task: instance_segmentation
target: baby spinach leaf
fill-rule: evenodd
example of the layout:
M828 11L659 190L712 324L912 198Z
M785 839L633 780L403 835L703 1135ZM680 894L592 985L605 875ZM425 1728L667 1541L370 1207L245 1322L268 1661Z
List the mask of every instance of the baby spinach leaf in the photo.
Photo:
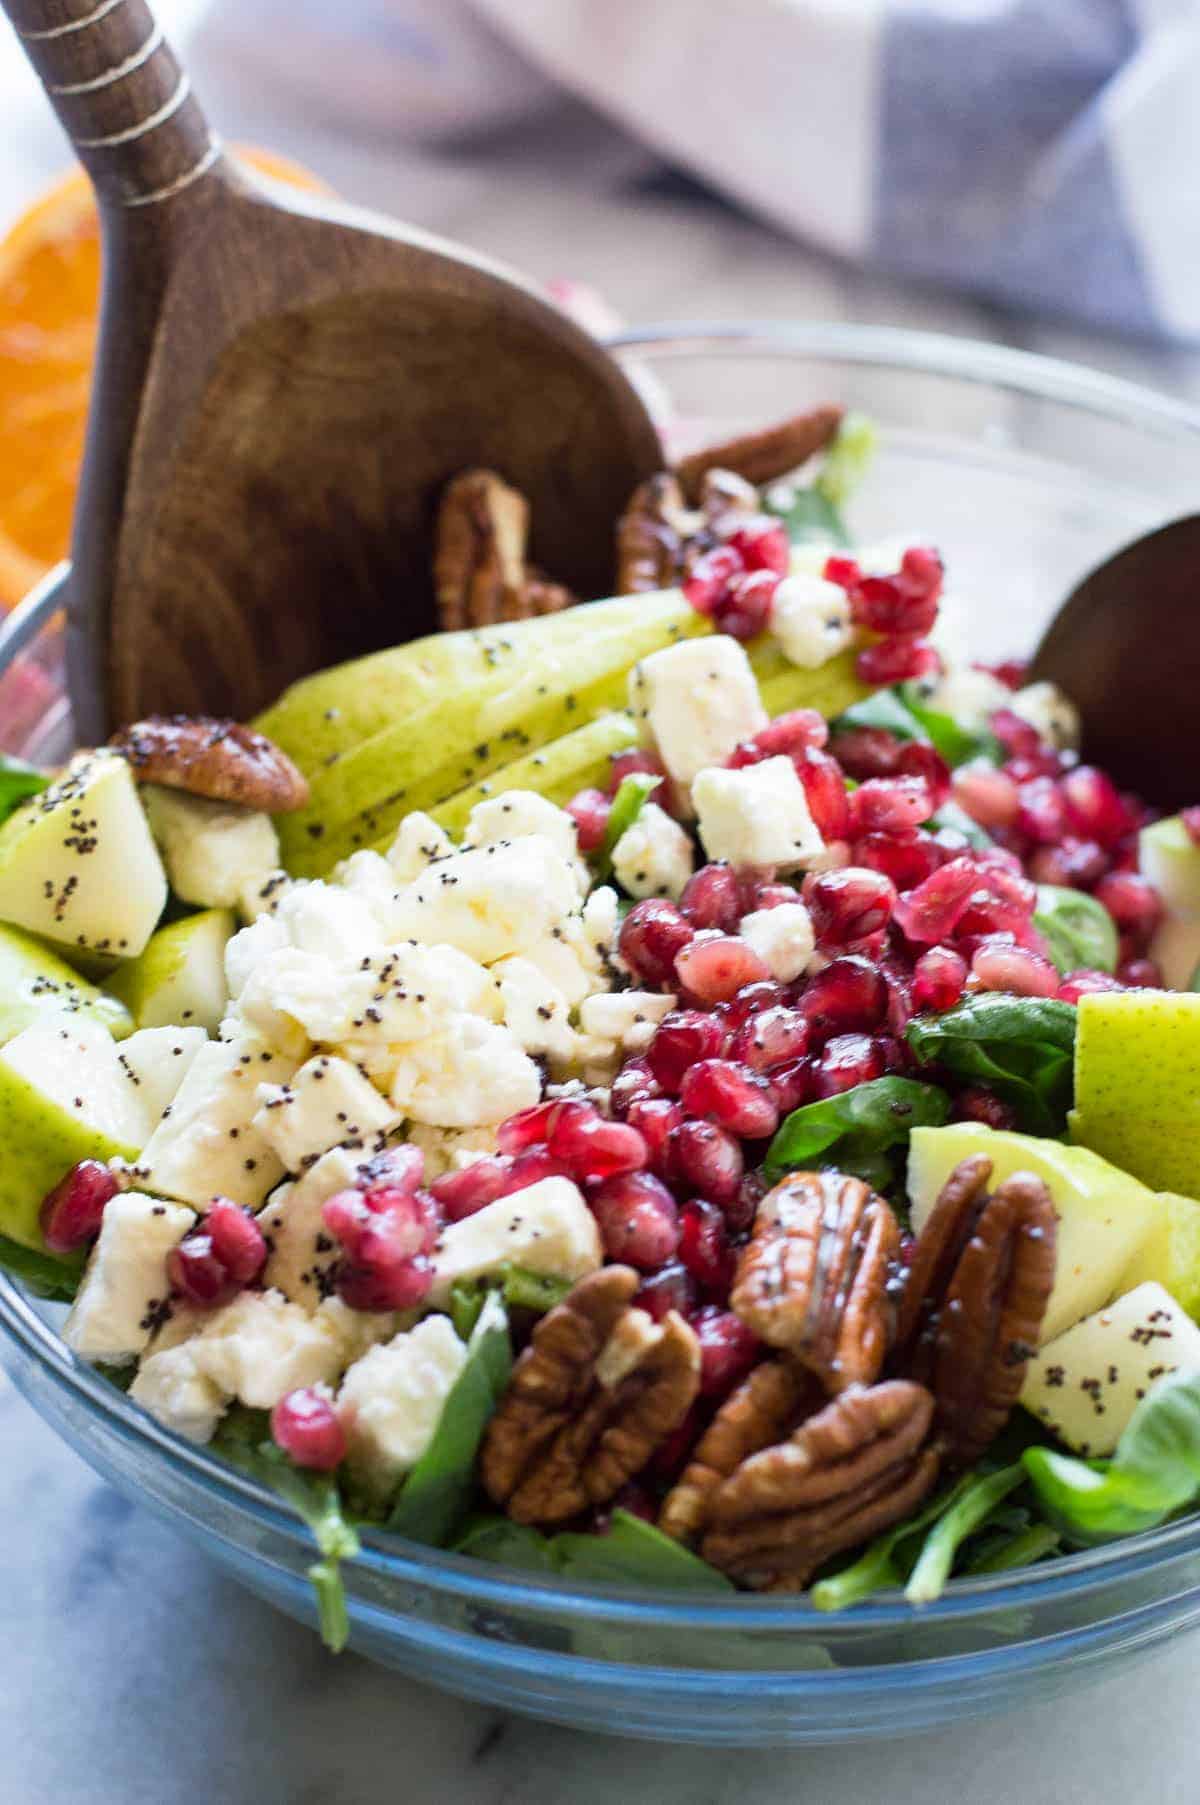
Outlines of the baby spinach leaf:
M1029 1448L1022 1459L1045 1516L1072 1544L1091 1545L1153 1528L1200 1497L1200 1374L1168 1376L1140 1403L1110 1460L1087 1461L1044 1447Z
M792 544L816 543L845 548L850 545L850 537L838 507L816 487L795 487L786 490L786 501L779 506L768 496L766 503L767 510L782 519Z
M557 1569L553 1556L551 1538L528 1526L515 1523L503 1516L479 1514L469 1519L451 1546L453 1552L465 1554L477 1559L539 1573L555 1574Z
M905 1036L919 1064L935 1064L962 1081L983 1083L1016 1108L1019 1126L1027 1132L1055 1137L1063 1132L1073 1096L1073 1061L1076 1011L1072 1005L1053 999L987 993L976 996L942 1015L917 1017L910 1023Z
M836 736L842 732L861 728L884 729L905 742L925 738L920 723L896 687L877 690L853 704L831 723L831 731L834 737L833 750L836 754Z
M612 801L603 841L594 861L599 879L611 874L613 852L621 837L635 824L647 802L663 781L660 776L642 772L634 772L623 778Z
M766 1154L765 1171L772 1177L814 1163L860 1174L860 1166L875 1159L878 1176L878 1156L905 1142L914 1126L942 1126L948 1118L949 1102L945 1092L936 1086L905 1078L889 1077L865 1082L841 1094L806 1105L792 1112L781 1124Z
M507 1315L497 1292L490 1292L484 1302L469 1341L466 1362L447 1397L433 1439L405 1480L387 1523L389 1528L414 1540L443 1547L465 1514L473 1490L476 1458L481 1440L511 1373L512 1354Z
M968 1538L980 1530L1007 1496L1026 1480L1022 1464L1018 1463L992 1472L980 1472L971 1477L930 1530L905 1587L905 1597L913 1604L930 1603L940 1596L953 1569L957 1555Z
M609 1530L598 1534L558 1533L551 1543L557 1570L565 1577L585 1582L704 1591L735 1591L731 1580L645 1520L619 1508L613 1511Z
M928 825L931 830L950 829L962 835L969 845L985 850L994 844L992 836L968 815L963 808L952 799L944 803L930 819Z
M73 1266L53 1256L29 1248L0 1234L0 1268L9 1273L34 1295L44 1300L69 1303L74 1299L81 1279L81 1264Z
M1118 937L1115 923L1106 908L1091 895L1071 888L1039 884L1034 923L1046 940L1053 962L1061 973L1088 968L1111 973L1115 971L1118 953Z
M877 452L879 436L874 422L861 412L851 411L844 416L832 441L826 449L822 464L814 482L814 489L835 509L842 509L862 481Z
M809 1601L816 1609L830 1612L845 1609L868 1598L879 1591L899 1586L904 1579L903 1562L897 1558L900 1546L935 1523L959 1497L970 1480L968 1475L940 1493L912 1516L895 1525L873 1541L858 1558L841 1570L820 1580L811 1588Z
M0 821L4 820L24 801L48 787L50 780L45 774L26 762L11 756L0 755Z
M551 1274L539 1274L517 1264L505 1263L484 1279L456 1282L450 1292L448 1312L460 1339L469 1341L489 1293L497 1291L508 1310L523 1309L541 1315L561 1302L571 1288L570 1282Z
M904 742L920 741L930 743L952 768L980 756L998 764L1003 754L991 732L967 729L949 714L928 707L919 688L911 683L874 692L846 710L832 724L836 750L836 734L855 728L885 729Z
M991 1539L966 1564L963 1571L971 1575L987 1575L1033 1565L1050 1554L1058 1551L1062 1542L1062 1533L1046 1522L1029 1524Z
M459 1280L452 1285L448 1302L448 1313L456 1333L463 1342L468 1341L478 1321L488 1295L488 1289L482 1281L477 1280L469 1281Z

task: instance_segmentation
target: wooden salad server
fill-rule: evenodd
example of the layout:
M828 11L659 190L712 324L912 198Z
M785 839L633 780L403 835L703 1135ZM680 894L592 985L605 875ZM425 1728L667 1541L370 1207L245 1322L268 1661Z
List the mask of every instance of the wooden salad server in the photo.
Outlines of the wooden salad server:
M68 610L68 675L79 738L95 742L121 721L172 709L249 717L299 675L434 629L430 537L436 495L448 478L471 465L492 467L530 499L536 563L584 597L610 591L614 522L634 486L662 464L657 436L638 396L613 359L519 277L470 252L393 221L255 177L223 152L145 0L0 0L95 188L102 223L104 278L96 375L75 524Z

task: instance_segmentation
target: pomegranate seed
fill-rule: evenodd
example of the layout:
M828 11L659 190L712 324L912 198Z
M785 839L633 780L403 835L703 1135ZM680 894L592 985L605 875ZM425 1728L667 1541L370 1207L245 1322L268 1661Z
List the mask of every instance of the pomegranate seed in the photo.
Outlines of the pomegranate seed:
M986 991L998 991L1017 995L1051 997L1058 993L1061 977L1049 960L1023 947L981 946L972 959L972 976L979 988Z
M1002 767L1003 772L1019 786L1043 777L1058 779L1065 768L1063 760L1055 750L1048 746L1043 746L1036 754L1009 759Z
M770 972L762 959L742 940L732 936L716 935L708 938L697 937L679 951L675 961L675 973L690 995L702 1003L713 1004L728 1001L747 985L767 980Z
M1104 849L1094 842L1067 836L1058 845L1042 847L1033 853L1029 861L1029 874L1036 882L1071 888L1088 889L1105 874L1109 861Z
M843 1034L830 1039L813 1065L813 1091L816 1098L830 1097L885 1075L886 1063L879 1040L860 1034Z
M886 636L927 634L936 622L938 611L937 597L907 595L893 577L873 575L863 578L851 594L851 613L855 624Z
M434 1269L426 1256L418 1255L411 1258L366 1265L350 1260L340 1261L334 1269L334 1281L337 1294L349 1308L369 1313L385 1313L412 1308L424 1300L432 1286Z
M1103 847L1111 846L1130 830L1131 820L1127 809L1110 778L1096 767L1080 765L1063 777L1061 787L1069 823L1074 832L1081 837L1093 840Z
M938 946L930 949L918 958L914 967L912 993L914 1007L919 1011L927 1010L941 1013L952 1008L960 1001L965 985L968 969L965 960L951 948Z
M943 864L942 850L932 835L921 828L911 832L893 836L882 833L871 833L856 841L853 848L853 858L855 865L884 873L899 893L914 888Z
M166 1270L171 1289L195 1308L213 1309L231 1300L241 1288L215 1254L210 1237L200 1230L193 1230L167 1255Z
M896 888L885 874L868 868L851 866L846 868L817 874L804 883L804 899L811 913L817 947L826 952L850 946L887 927L897 903Z
M747 913L767 911L799 901L799 894L794 887L783 882L763 883L759 888L754 910Z
M578 849L585 854L595 852L602 846L607 829L611 805L610 800L601 790L588 788L577 793L565 806L565 812L570 815L576 826Z
M1025 686L1028 680L1028 660L1009 659L993 665L978 665L974 668L980 669L993 676L1011 690L1015 691Z
M717 1014L730 1031L738 1029L755 1016L768 1009L786 1004L789 1000L789 992L785 987L773 981L764 981L745 986L729 1001L718 1005Z
M1040 737L1033 725L1009 708L1000 708L992 713L989 719L989 727L1009 758L1036 757L1043 748Z
M612 1261L626 1263L650 1273L672 1258L679 1244L679 1222L675 1200L662 1182L646 1171L620 1174L605 1181L591 1195L590 1204L599 1228L606 1255Z
M646 983L666 988L673 982L676 957L693 941L694 929L671 902L661 898L649 898L635 904L623 922L618 941L620 956L635 974Z
M849 955L833 960L831 964L808 980L797 1005L811 1024L814 1040L823 1043L834 1036L878 1027L884 1019L888 1005L888 987L882 973L864 957Z
M507 1183L503 1195L509 1195L550 1178L571 1177L571 1172L564 1160L553 1154L545 1146L534 1146L519 1154L513 1159Z
M759 1013L734 1032L728 1047L728 1058L757 1071L765 1071L772 1067L801 1058L809 1051L812 1039L811 1022L802 1012L794 1008L774 1007Z
M631 747L610 756L610 771L607 795L613 798L626 777L632 775L648 775L665 777L665 768L655 754L644 748Z
M991 853L975 859L980 875L979 887L971 894L956 926L956 937L960 937L1008 932L1026 944L1026 934L1037 899L1036 888L1024 876L993 861Z
M727 1031L721 1020L713 1014L696 1010L680 1010L669 1013L659 1025L646 1051L645 1060L658 1083L669 1095L676 1095L689 1068L697 1062L718 1055L724 1046Z
M1107 910L1123 933L1130 936L1142 949L1149 944L1162 920L1164 911L1161 897L1155 887L1144 878L1132 872L1114 872L1103 877L1096 886L1094 896Z
M955 1100L952 1112L952 1119L976 1121L998 1130L1010 1130L1015 1128L1017 1120L1016 1111L1007 1103L983 1086L972 1086L964 1089Z
M812 1093L812 1060L802 1058L772 1068L766 1075L772 1094L781 1118L808 1101Z
M1020 834L1039 845L1056 845L1065 833L1067 818L1066 805L1057 782L1050 777L1038 776L1016 788L1017 804L1015 826Z
M429 1289L432 1276L427 1257L436 1240L439 1228L437 1205L428 1192L405 1193L391 1187L374 1186L364 1193L345 1191L335 1194L322 1207L322 1221L341 1244L346 1256L338 1265L335 1276L339 1296L351 1307L367 1310L401 1309L420 1301Z
M888 998L886 1013L886 1025L894 1036L902 1037L915 1012L912 996L912 973L897 959L885 959L879 966L887 988Z
M270 1419L272 1438L296 1466L317 1471L332 1471L339 1465L346 1453L346 1436L333 1404L316 1386L292 1391L274 1406Z
M702 1291L719 1294L723 1302L727 1297L736 1265L736 1257L729 1244L725 1219L720 1209L701 1199L691 1199L679 1211L680 1233L678 1255L680 1261Z
M512 1162L510 1158L502 1156L484 1156L459 1170L446 1173L431 1182L430 1190L448 1221L455 1222L470 1216L508 1193Z
M700 1345L701 1357L700 1392L702 1396L722 1398L730 1393L746 1376L757 1361L761 1346L753 1333L737 1316L711 1304L697 1311L692 1318L692 1325Z
M635 1306L644 1309L656 1321L661 1322L668 1312L674 1310L686 1318L696 1306L696 1287L687 1269L677 1261L670 1261L647 1276L633 1301Z
M1200 806L1191 806L1181 811L1181 818L1186 832L1195 844L1200 845Z
M708 1119L740 1138L761 1139L773 1134L778 1125L778 1110L766 1081L756 1072L728 1060L706 1059L691 1067L684 1079L681 1089L681 1100L685 1109L694 1116Z
M727 585L724 594L718 601L713 612L713 620L718 630L740 641L749 641L766 630L780 579L773 571L758 569L734 576Z
M929 790L934 811L939 808L950 798L952 790L952 777L949 765L931 744L923 742L911 742L902 748L898 767L899 775L923 779Z
M517 1113L501 1124L497 1132L497 1147L502 1154L516 1154L533 1145L543 1143L547 1140L554 1117L562 1106L557 1100L538 1104ZM592 1115L598 1113L588 1105L576 1106L591 1110ZM433 1186L435 1197L437 1192Z
M669 1138L668 1163L670 1181L689 1193L696 1193L723 1208L733 1201L743 1176L744 1158L739 1141L727 1131L708 1121L686 1120L672 1131Z
M914 1063L905 1042L891 1035L877 1037L876 1044L883 1066L884 1074L899 1074L907 1072Z
M951 936L979 881L978 867L969 857L950 860L915 889L900 897L895 908L895 920L909 939L919 944L942 942Z
M652 1458L651 1469L660 1480L670 1482L676 1479L685 1466L708 1421L708 1411L698 1403L690 1408L680 1425L657 1448Z
M903 744L894 734L883 728L858 727L839 731L833 741L832 750L843 770L858 781L893 775L898 771Z
M588 1184L642 1169L647 1165L649 1152L646 1141L636 1129L626 1123L605 1120L593 1111L585 1117L567 1115L565 1108L555 1120L548 1145L550 1156L564 1161L570 1175L577 1183Z
M954 774L952 781L953 795L959 806L985 829L1008 827L1016 823L1019 805L1019 788L1007 774L983 765L961 769Z
M837 584L847 590L857 585L863 575L858 562L851 557L833 553L826 561L822 573L825 580Z
M753 743L760 748L766 757L782 755L794 757L806 750L822 750L828 742L829 730L825 718L815 709L801 708L786 712L776 717L754 737Z
M895 684L902 681L915 680L935 672L940 668L940 659L934 647L918 637L898 636L866 647L857 654L856 672L862 682L874 686Z
M704 554L696 560L682 586L684 598L695 611L706 616L712 616L718 604L723 598L730 580L742 570L742 562L736 551L727 546L720 546Z
M762 1171L746 1172L740 1182L735 1195L729 1202L722 1206L732 1234L741 1234L747 1231L753 1223L760 1203L771 1186Z
M868 779L850 798L852 832L859 834L875 832L901 834L910 831L929 818L934 809L932 793L927 782L921 777L898 776L893 778Z
M1060 1000L1076 1004L1082 995L1096 992L1121 990L1124 986L1116 977L1104 972L1085 968L1066 975L1056 993Z
M99 1234L105 1207L119 1189L118 1181L105 1165L96 1160L88 1159L77 1163L45 1197L40 1207L39 1218L43 1241L51 1252L62 1255L68 1254L89 1243Z
M835 757L817 748L809 748L795 763L811 817L826 844L845 839L849 833L850 815L850 799L841 765Z
M636 1099L630 1106L626 1118L630 1126L636 1129L646 1143L649 1166L661 1177L667 1177L670 1134L685 1120L683 1109L676 1101L664 1098Z
M734 530L727 535L724 543L739 556L745 571L769 571L781 576L787 574L790 563L790 540L782 523L768 516L759 515L741 518Z
M727 933L734 932L743 911L740 904L738 879L731 867L723 863L710 863L697 870L684 887L679 904L680 911L696 929L714 929Z
M640 1057L627 1060L614 1080L610 1090L610 1107L614 1116L625 1120L634 1104L661 1097L661 1091L646 1061Z
M1132 988L1148 988L1161 989L1165 987L1164 977L1160 967L1156 961L1147 957L1136 957L1122 962L1118 967L1116 975L1122 985Z
M261 1228L248 1210L227 1199L215 1199L200 1224L210 1240L212 1251L237 1286L249 1285L259 1276L266 1262L268 1251Z

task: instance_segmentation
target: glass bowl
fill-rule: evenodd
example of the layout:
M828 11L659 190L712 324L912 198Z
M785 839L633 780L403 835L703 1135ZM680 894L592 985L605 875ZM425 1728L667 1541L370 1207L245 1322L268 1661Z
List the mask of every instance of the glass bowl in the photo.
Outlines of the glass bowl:
M941 1601L915 1609L895 1595L839 1616L820 1615L796 1599L743 1597L700 1603L667 1593L636 1593L536 1579L367 1532L362 1555L345 1568L353 1649L430 1683L515 1710L579 1726L671 1740L758 1745L847 1741L903 1733L1016 1705L1098 1676L1110 1663L1148 1649L1200 1618L1200 1518L1012 1575L952 1583ZM940 543L980 657L999 657L1030 647L1057 600L1086 568L1130 536L1191 507L1200 484L1200 412L1088 370L961 339L860 327L689 327L624 334L616 345L671 407L671 444L729 434L829 397L869 411L881 425L881 453L851 511L860 537L918 528ZM305 1532L279 1503L206 1453L171 1436L71 1355L56 1334L55 1314L0 1277L0 1357L25 1397L105 1478L188 1535L232 1574L300 1621L316 1621L305 1573L314 1553ZM55 573L0 631L0 730L34 756L59 756L69 747L70 721L58 678L55 615L66 573Z

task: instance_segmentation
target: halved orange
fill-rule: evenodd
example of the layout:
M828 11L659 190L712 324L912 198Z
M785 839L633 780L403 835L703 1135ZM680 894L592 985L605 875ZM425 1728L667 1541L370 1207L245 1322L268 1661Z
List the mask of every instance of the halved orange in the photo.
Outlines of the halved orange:
M0 609L14 605L69 549L72 512L82 450L95 346L100 279L99 226L89 182L81 170L71 171L34 202L0 241ZM299 187L318 190L325 185L300 166L270 153L242 148L238 153L267 174Z

